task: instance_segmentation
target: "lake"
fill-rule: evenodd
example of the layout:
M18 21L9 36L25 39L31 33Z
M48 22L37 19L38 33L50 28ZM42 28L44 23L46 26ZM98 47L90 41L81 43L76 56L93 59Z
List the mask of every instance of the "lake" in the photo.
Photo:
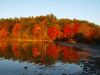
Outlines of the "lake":
M38 41L30 42L24 41L20 42L12 41L0 41L0 75L100 75L100 57L95 57L95 55L93 55L93 53L99 50L99 49L88 50L88 48L85 48L81 49L81 47L78 48L74 46L68 46L62 45L52 42L42 42ZM94 52L92 51L94 50ZM98 54L100 54L99 52Z

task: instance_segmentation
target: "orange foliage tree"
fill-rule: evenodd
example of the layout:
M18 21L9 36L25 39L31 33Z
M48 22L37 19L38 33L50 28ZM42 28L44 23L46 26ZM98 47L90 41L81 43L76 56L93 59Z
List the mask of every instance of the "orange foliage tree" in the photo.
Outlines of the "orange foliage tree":
M14 38L18 38L20 34L21 24L17 23L16 23L13 28L12 31L12 33Z
M97 32L96 28L91 25L84 23L80 25L79 32L83 34L85 37L85 38L90 39L94 37L94 39Z
M42 36L41 32L41 28L37 23L32 30L33 38L34 39L41 39L41 34Z
M6 28L4 26L0 31L0 38L4 38L2 39L7 38L8 34L8 32Z

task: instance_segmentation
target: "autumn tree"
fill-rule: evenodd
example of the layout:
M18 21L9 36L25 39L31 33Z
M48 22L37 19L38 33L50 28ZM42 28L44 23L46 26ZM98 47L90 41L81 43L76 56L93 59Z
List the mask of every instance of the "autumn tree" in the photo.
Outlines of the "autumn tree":
M60 30L59 25L53 25L55 26L51 26L48 30L48 36L53 40L54 40L58 37L60 36Z
M0 29L0 39L6 39L9 33L5 27L4 27Z
M73 19L73 20L65 18L58 19L57 17L52 14L50 14L45 16L44 15L40 16L33 17L32 15L32 17L28 17L14 18L0 19L0 40L1 38L4 39L10 38L17 39L23 39L28 40L26 39L33 40L48 40L53 41L57 39L59 40L63 39L67 39L72 40L74 36L76 36L74 37L80 36L82 35L81 39L83 37L87 39L89 41L94 41L95 43L95 40L99 40L100 38L100 26L99 26L96 24L88 22L89 21L79 20Z
M81 33L86 37L84 38L90 39L96 36L94 35L97 33L96 30L97 32L96 28L91 25L84 23L80 25L79 29L79 33Z
M16 23L13 28L12 31L13 37L16 38L20 38L20 36L21 24L17 23Z

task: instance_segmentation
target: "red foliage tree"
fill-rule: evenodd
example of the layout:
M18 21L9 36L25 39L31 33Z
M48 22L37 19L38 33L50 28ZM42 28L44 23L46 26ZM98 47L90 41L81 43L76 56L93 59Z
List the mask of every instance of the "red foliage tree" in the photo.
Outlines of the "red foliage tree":
M66 27L64 27L64 37L70 37L73 33L73 29Z
M70 25L69 23L69 25L65 24L64 27L64 37L71 37L76 33L77 33L79 28L79 24L78 23L74 23Z
M73 32L76 33L78 32L79 28L79 24L78 23L74 23L73 26Z
M59 36L60 32L59 26L58 28L55 24L55 26L51 26L48 30L48 36L53 40L54 40Z

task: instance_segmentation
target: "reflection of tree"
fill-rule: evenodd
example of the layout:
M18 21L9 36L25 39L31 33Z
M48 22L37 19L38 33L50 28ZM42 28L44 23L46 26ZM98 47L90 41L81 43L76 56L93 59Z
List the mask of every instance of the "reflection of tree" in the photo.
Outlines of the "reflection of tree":
M50 44L49 46L48 44L47 52L47 56L51 56L52 58L57 59L59 56L59 50L55 44Z
M8 46L8 42L6 41L2 41L1 39L0 44L0 50L5 50Z
M2 41L1 39L0 44L0 57L4 57L10 59L8 58L12 56L11 55L9 51L9 46L7 41Z
M12 41L12 43L9 43L12 45L8 45L7 42L2 42L2 45L0 42L0 56L6 57L7 59L7 57L18 60L25 61L33 62L37 63L46 64L48 65L49 64L55 63L56 61L61 60L64 62L78 62L80 59L87 58L89 54L87 51L80 51L75 48L62 46L56 45L54 43L44 42L16 42Z
M17 58L21 56L19 49L19 47L18 43L14 42L12 44L12 51L15 57L17 57Z
M65 61L70 61L75 62L79 60L79 55L77 51L73 48L72 47L68 47L62 46L61 50L62 54L62 59Z
M37 41L39 42L33 42L32 47L33 45L32 50L32 54L34 58L34 63L36 61L37 63L37 61L42 63L46 63L45 60L46 55L46 51L48 43L46 42L41 42Z
M32 51L33 57L38 57L40 54L39 50L35 48L33 48Z
M89 55L90 57L90 52L86 50L78 52L79 55L81 59L88 59Z

